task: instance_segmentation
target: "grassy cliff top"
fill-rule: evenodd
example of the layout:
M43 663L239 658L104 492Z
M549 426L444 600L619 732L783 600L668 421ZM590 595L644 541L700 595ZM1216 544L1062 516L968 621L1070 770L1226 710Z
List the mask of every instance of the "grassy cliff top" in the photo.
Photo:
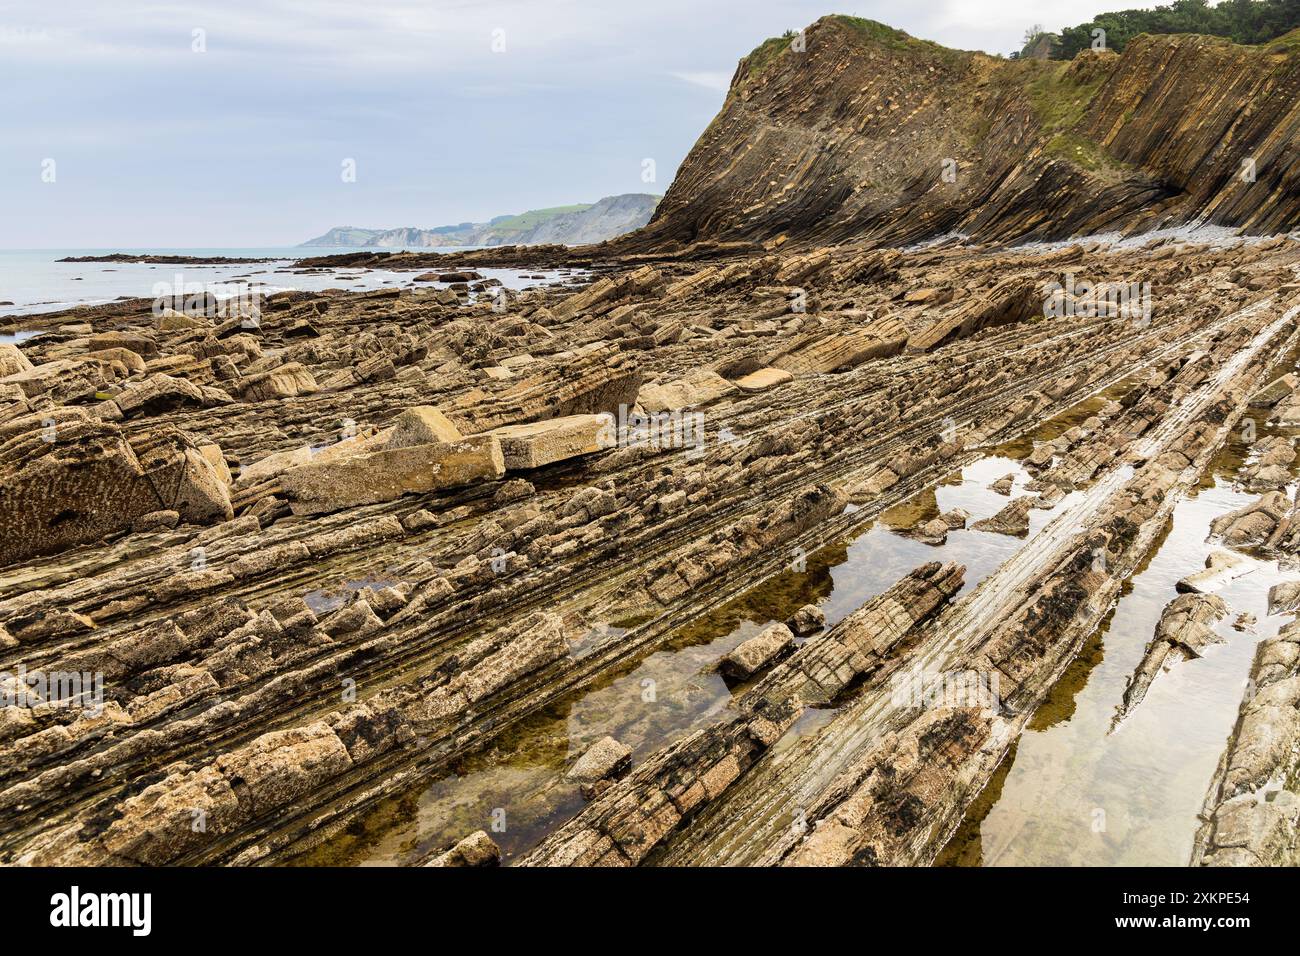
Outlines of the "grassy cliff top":
M581 212L591 208L593 204L574 204L570 205L531 210L519 214L496 217L489 222L494 227L505 229L529 229L560 214Z
M807 28L805 33L827 25L834 25L861 42L875 44L899 53L923 53L938 54L946 58L959 56L962 52L928 40L922 40L878 21L847 15L833 14L822 17ZM780 36L767 39L744 58L749 78L760 74L784 55L791 52L791 45L798 35L798 31L791 30Z

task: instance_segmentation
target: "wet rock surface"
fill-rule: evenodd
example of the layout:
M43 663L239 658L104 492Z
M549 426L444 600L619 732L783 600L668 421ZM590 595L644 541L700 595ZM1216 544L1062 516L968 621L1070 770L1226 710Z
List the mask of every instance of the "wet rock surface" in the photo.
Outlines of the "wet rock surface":
M1116 725L1141 703L1153 681L1163 672L1170 669L1181 661L1201 657L1209 646L1223 641L1212 625L1228 615L1229 607L1218 596L1194 593L1181 595L1166 606L1143 658L1124 693L1122 705L1115 721Z
M1193 866L1295 866L1300 859L1300 843L1297 836L1300 819L1300 787L1297 783L1297 737L1300 733L1300 628L1293 618L1274 637L1259 644L1236 726L1208 793L1192 856Z

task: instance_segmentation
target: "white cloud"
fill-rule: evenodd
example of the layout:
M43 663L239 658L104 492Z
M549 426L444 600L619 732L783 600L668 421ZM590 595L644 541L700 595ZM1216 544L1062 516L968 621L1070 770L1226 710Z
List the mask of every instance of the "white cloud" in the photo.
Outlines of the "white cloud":
M701 71L697 72L681 71L671 71L670 75L685 82L712 90L720 91L725 93L729 87L732 74L728 72L714 71Z
M1006 53L1019 47L1024 29L1037 22L1051 29L1083 21L1119 0L925 0L905 5L879 0L842 4L816 0L657 0L652 4L617 0L52 0L16 4L0 1L0 107L6 135L0 155L0 203L8 240L46 246L259 244L298 241L348 219L386 225L453 222L643 189L641 159L657 158L660 192L718 108L739 60L769 37L800 28L839 8L947 45ZM342 157L358 157L362 172L358 183L344 187L337 174ZM59 158L59 184L46 188L37 178L43 157ZM192 32L205 30L206 53L192 52ZM505 30L505 53L492 52L493 30Z

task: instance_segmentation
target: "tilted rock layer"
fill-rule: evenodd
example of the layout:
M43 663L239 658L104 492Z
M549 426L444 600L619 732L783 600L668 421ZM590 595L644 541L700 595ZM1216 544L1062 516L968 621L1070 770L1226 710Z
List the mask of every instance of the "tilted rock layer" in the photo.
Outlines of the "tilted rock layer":
M1072 61L1008 60L945 48L855 17L825 16L799 37L769 40L738 65L723 107L688 155L648 227L614 242L617 248L661 248L668 243L733 240L907 244L955 232L981 240L1053 239L1112 230L1136 231L1195 221L1271 233L1293 228L1300 217L1300 52L1285 39L1264 47L1242 47L1216 38L1186 35L1140 36L1119 53L1086 51Z

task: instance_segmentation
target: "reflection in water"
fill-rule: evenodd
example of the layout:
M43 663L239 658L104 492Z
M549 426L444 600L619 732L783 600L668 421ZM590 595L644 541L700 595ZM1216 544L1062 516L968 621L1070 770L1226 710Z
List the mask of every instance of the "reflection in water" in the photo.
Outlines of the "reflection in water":
M342 835L295 862L322 864L400 864L416 861L477 829L487 829L502 849L505 863L533 848L548 833L578 812L583 803L576 787L563 781L564 770L587 746L609 734L633 749L634 761L691 732L718 721L744 685L728 685L713 668L720 657L774 621L785 621L803 604L818 604L830 627L928 560L957 561L967 566L965 588L974 587L1028 540L958 528L941 547L927 545L896 533L940 512L963 507L974 521L1000 511L1011 498L988 489L989 484L1009 473L1016 475L1011 497L1021 495L1030 475L1013 459L993 455L972 464L888 512L850 542L830 545L808 556L805 572L784 571L673 634L657 650L509 730L484 750L460 761L432 782L384 802ZM834 715L832 709L806 712L791 738L814 732ZM1031 536L1048 524L1056 509L1031 511Z
M1252 570L1219 592L1233 611L1218 627L1226 642L1158 677L1141 705L1110 735L1111 720L1178 579L1202 567L1211 547L1205 539L1211 519L1256 498L1230 485L1246 454L1244 442L1233 440L1195 491L1181 502L1151 555L1125 587L1116 608L1089 639L974 804L938 862L947 865L1056 864L1184 864L1205 790L1234 721L1257 641L1276 633L1283 619L1267 615L1267 590L1282 577L1274 561L1251 558ZM718 720L741 687L730 687L712 670L718 658L774 620L784 620L805 603L817 603L832 626L926 560L958 561L968 567L964 587L970 590L1020 549L1027 539L956 529L941 547L929 546L899 533L944 512L963 507L974 521L993 515L1022 493L1029 477L1017 459L1086 418L1125 389L1119 386L1078 406L886 512L856 538L809 555L806 573L782 573L670 636L665 644L606 679L517 725L483 751L462 760L437 779L386 802L303 862L394 864L412 862L482 827L501 845L506 861L525 853L584 805L575 787L562 781L564 769L591 743L608 733L631 747L637 760L683 735ZM826 725L834 710L809 711L779 748ZM1037 534L1071 498L1051 510L1030 510L1030 536ZM1254 631L1234 632L1230 622L1243 611L1259 619ZM997 494L988 485L1007 474L1015 476L1010 496ZM1274 433L1260 415L1256 422L1260 437Z
M1232 487L1232 478L1247 457L1240 428L1194 492L1176 506L1171 522L1146 565L1133 576L1109 619L1090 640L978 800L938 862L954 865L1186 865L1205 792L1235 722L1257 642L1274 635L1288 617L1267 614L1267 592L1272 585L1296 574L1280 572L1276 561L1250 557L1251 571L1217 591L1231 611L1215 628L1226 643L1212 646L1201 659L1182 662L1156 679L1142 702L1112 733L1108 733L1128 681L1140 662L1165 605L1176 596L1175 582L1204 566L1206 556L1219 546L1206 542L1210 520L1259 497ZM1259 619L1253 630L1236 631L1231 622L1244 611ZM1255 418L1258 437L1291 433L1268 427L1262 413Z

